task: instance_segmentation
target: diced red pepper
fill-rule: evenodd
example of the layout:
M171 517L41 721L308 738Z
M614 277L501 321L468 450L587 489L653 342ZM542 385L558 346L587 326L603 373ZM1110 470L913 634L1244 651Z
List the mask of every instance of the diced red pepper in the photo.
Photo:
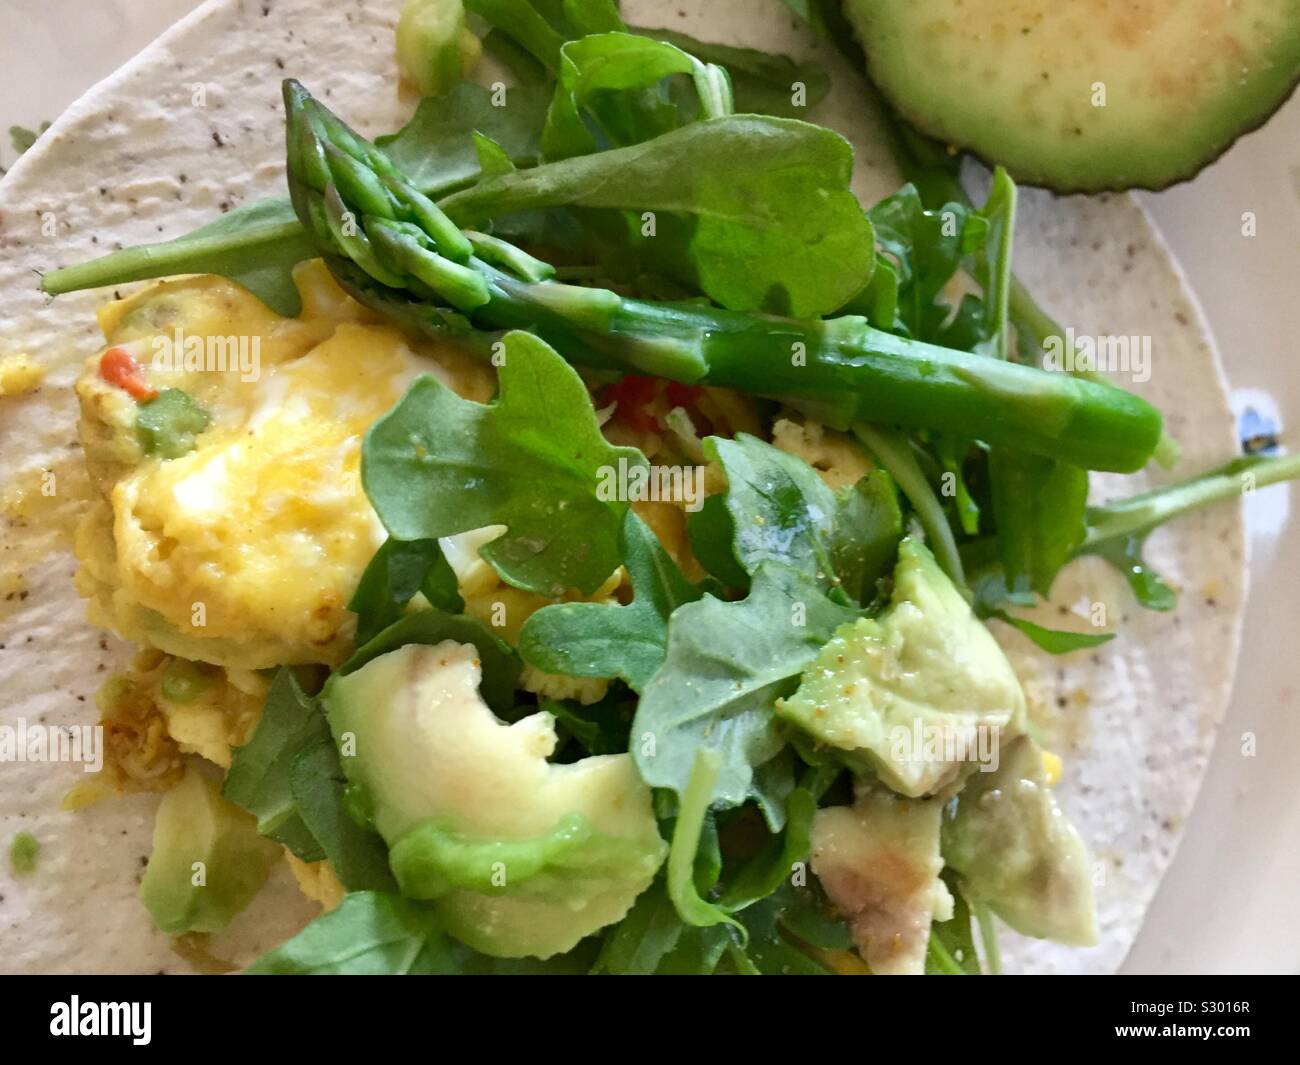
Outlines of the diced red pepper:
M658 421L648 408L655 398L657 378L641 375L625 375L608 388L606 400L617 402L614 417L638 430L646 432L657 432L660 428Z
M663 427L658 417L649 409L654 402L660 378L641 375L625 375L607 389L604 400L617 402L614 417L638 430L648 432L660 432ZM663 394L670 408L675 407L691 408L703 394L703 388L668 380L664 385Z
M674 381L669 381L665 388L665 395L671 407L678 407L689 408L695 405L705 392L701 386L689 385Z
M158 392L149 385L145 379L141 368L131 355L123 348L115 347L109 349L101 356L99 369L101 377L108 383L125 391L140 403L157 397Z

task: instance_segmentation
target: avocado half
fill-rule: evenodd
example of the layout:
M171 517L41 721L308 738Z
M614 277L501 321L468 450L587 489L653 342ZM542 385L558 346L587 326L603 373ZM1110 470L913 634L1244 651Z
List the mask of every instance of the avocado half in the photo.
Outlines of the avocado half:
M1164 188L1190 178L1226 151L1240 136L1259 127L1288 99L1300 78L1300 0L1246 0L1233 4L1178 0L1087 0L845 0L844 10L865 53L869 76L901 117L923 133L1006 168L1018 182L1066 193Z

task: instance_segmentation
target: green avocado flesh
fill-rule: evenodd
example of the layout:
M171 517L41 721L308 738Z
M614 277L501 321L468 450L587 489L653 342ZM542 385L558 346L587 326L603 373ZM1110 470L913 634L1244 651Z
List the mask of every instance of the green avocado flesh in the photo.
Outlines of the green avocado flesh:
M153 848L140 888L140 897L159 930L171 935L195 932L215 933L224 930L234 916L245 908L261 888L273 864L282 854L279 844L258 834L256 819L221 796L218 785L191 766L179 784L164 795L155 820Z
M1230 146L1238 136L1257 127L1287 98L1300 76L1300 0L962 0L846 0L846 12L865 51L870 76L898 112L922 132L1004 166L1018 182L1071 192L1163 187L1191 177Z
M444 930L483 953L504 957L546 957L569 950L584 937L624 917L640 893L649 886L668 849L658 831L650 794L627 754L595 756L562 766L547 761L557 745L552 715L538 712L511 724L499 720L479 695L480 663L475 647L448 640L436 645L411 644L373 659L355 672L333 677L323 695L324 704L351 786L364 794L374 825L390 846L390 866L405 896L430 901Z

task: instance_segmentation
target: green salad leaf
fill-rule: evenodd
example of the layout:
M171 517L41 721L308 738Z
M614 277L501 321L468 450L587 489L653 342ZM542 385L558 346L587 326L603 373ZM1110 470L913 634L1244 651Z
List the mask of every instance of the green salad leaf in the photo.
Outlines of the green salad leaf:
M725 71L666 42L623 32L593 34L567 43L562 48L559 80L542 135L543 150L548 161L589 154L605 147L639 143L675 129L682 123L678 109L665 94L648 91L668 76L685 75L691 77L704 117L717 117L732 112L731 84Z
M298 262L317 256L315 246L301 226L288 199L268 199L239 206L197 230L173 240L127 248L81 264L50 271L42 276L42 289L50 295L188 273L208 273L224 276L244 286L277 314L293 317L301 312L301 300L290 271Z
M787 882L772 894L741 911L739 917L748 932L748 941L742 956L733 955L739 972L756 975L834 975L832 968L816 953L816 949L845 950L853 946L847 927L827 913L811 886L796 887Z
M1049 628L1023 618L1012 615L1003 610L994 610L982 616L997 618L1019 630L1035 643L1039 648L1052 654L1067 654L1078 650L1094 648L1110 641L1116 634L1112 632L1100 633L1083 633Z
M765 561L778 562L795 568L814 579L824 591L836 590L849 602L871 597L876 581L890 570L903 527L891 477L882 471L874 471L837 496L805 461L743 432L732 439L709 437L704 442L705 453L721 465L727 477L725 504L729 516L733 554L742 569L751 576Z
M800 784L791 791L785 801L785 824L782 832L771 837L760 851L746 862L731 881L719 900L719 906L733 912L739 911L774 894L793 876L797 864L807 859L811 845L811 828L820 798L841 770L837 765L809 768Z
M326 853L303 819L293 792L291 773L297 756L319 743L331 740L329 728L314 699L305 694L290 668L285 667L276 672L257 727L247 744L233 749L232 762L223 786L223 796L257 816L259 834L280 841L304 861L322 860Z
M713 973L730 939L726 924L695 926L685 924L668 895L664 880L659 878L638 900L625 919L607 932L593 972L615 975L705 975Z
M303 749L290 766L290 784L295 806L304 824L318 842L336 876L347 890L395 891L397 886L389 865L387 848L379 835L358 823L350 813L346 793L347 782L341 766L337 747L331 739Z
M1060 461L996 446L989 453L989 468L1000 555L1006 577L1012 581L1025 573L1033 589L1046 598L1056 575L1082 542L1086 531L1084 518L1088 491L1087 471Z
M716 826L710 837L711 847L702 847L709 806L717 785L721 764L718 752L702 746L696 753L686 787L681 794L667 862L667 891L677 913L686 924L696 927L707 927L720 924L729 925L744 934L743 926L723 908L703 898L701 892L712 887L721 865L721 854L717 849ZM707 871L701 876L701 854L707 858L703 866Z
M754 49L704 41L666 28L633 27L632 32L672 44L701 60L725 68L730 75L735 103L735 112L765 114L796 118L803 117L827 96L831 82L825 71L815 63L795 61L787 56Z
M982 246L988 235L988 225L970 207L951 201L937 210L926 210L915 186L908 184L867 211L880 249L893 263L896 276L897 315L892 329L900 334L934 342L946 343L945 332L954 310L939 297L961 267L964 258Z
M474 645L478 651L482 668L480 691L485 701L498 713L508 712L514 706L514 691L522 667L514 650L478 619L434 609L425 609L408 614L386 628L362 646L339 668L336 675L346 675L356 671L373 659L412 643L434 645L446 640Z
M762 310L807 317L834 311L865 286L876 263L871 226L849 187L853 151L843 138L829 130L790 119L751 115L733 115L692 123L646 142L550 163L488 179L439 201L441 206L456 222L475 225L514 212L561 206L657 212L680 218L684 266L705 294L730 310ZM652 248L660 236L644 236L645 247Z
M784 745L773 714L774 702L797 687L799 674L839 626L860 614L827 599L815 579L785 565L768 561L756 569L748 598L729 603L709 595L679 607L670 617L665 662L643 691L632 732L632 751L643 778L653 786L685 793L698 751L706 749L717 753L720 771L710 800L717 805L738 805L756 794L755 769L773 759Z
M629 509L624 519L622 556L633 586L634 600L625 606L590 603L563 603L544 607L525 620L516 645L522 658L543 671L577 677L623 678L635 691L641 691L663 661L668 619L677 606L699 599L701 591L688 582L647 525Z
M949 869L945 869L941 875L953 899L953 916L946 922L932 922L925 969L926 975L979 975L981 971L979 957L974 944L973 916L958 877Z
M435 975L580 974L590 971L599 950L599 939L587 939L569 952L543 960L532 958L499 958L482 955L450 938L440 929L433 907L387 892L361 891L349 893L335 909L318 917L293 938L263 955L244 972L250 975Z
M403 615L407 603L418 593L422 593L433 608L450 613L460 613L464 607L454 572L444 556L437 539L403 541L390 538L378 550L366 568L346 609L358 615L355 643L364 644Z
M1244 456L1196 477L1087 510L1087 531L1076 554L1096 554L1117 567L1126 577L1133 594L1144 607L1162 611L1173 610L1177 596L1146 563L1142 554L1146 539L1157 528L1183 513L1221 501L1239 498L1262 487L1300 477L1300 453L1274 456Z
M393 894L371 891L350 892L335 909L315 919L296 936L262 956L245 971L251 975L285 974L308 975L442 975L459 972L454 944L438 927L432 910Z
M377 138L375 144L404 172L411 184L427 195L438 196L479 179L482 165L475 141L476 133L491 140L515 166L534 166L541 158L540 136L550 97L549 90L536 86L517 86L506 89L494 104L493 91L470 82L461 82L445 95L424 98L404 127L395 134Z
M347 812L344 797L344 777L328 725L316 699L305 695L290 669L282 667L275 676L257 728L247 745L235 748L222 795L257 816L259 833L282 843L306 862L328 859L340 881L350 890L394 890L383 841L374 833L358 824Z
M549 346L531 334L512 331L503 341L499 399L488 406L460 398L430 374L416 379L403 399L368 431L363 448L362 477L367 495L391 535L403 541L434 538L499 524L508 531L479 550L481 556L511 585L555 598L574 587L589 594L608 578L621 562L620 529L628 502L597 497L601 471L646 462L636 449L609 445L603 438L582 379Z

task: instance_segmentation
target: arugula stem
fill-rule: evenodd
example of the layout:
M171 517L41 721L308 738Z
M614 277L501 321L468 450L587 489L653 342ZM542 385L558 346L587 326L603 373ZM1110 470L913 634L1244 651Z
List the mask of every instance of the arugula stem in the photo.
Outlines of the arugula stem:
M697 927L706 927L724 922L738 929L743 939L748 937L745 928L725 911L700 897L694 882L694 865L709 801L721 771L721 761L716 751L704 746L697 752L686 789L682 794L667 863L667 886L669 896L682 921Z
M1219 469L1171 486L1165 486L1137 496L1098 507L1089 508L1087 533L1078 553L1086 553L1103 542L1121 537L1143 537L1158 526L1183 513L1217 502L1241 496L1249 491L1300 476L1300 453L1271 457L1254 456L1236 460Z
M896 482L916 513L938 563L959 588L965 588L965 576L955 538L939 501L921 470L906 438L901 434L860 422L853 425L852 432L873 453Z
M981 942L985 957L985 963L990 975L1001 975L1002 965L995 918L988 906L983 901L967 899L967 903L977 922L980 932Z
M932 933L928 943L928 950L931 960L942 973L948 975L965 975L960 965L953 957L937 936Z

